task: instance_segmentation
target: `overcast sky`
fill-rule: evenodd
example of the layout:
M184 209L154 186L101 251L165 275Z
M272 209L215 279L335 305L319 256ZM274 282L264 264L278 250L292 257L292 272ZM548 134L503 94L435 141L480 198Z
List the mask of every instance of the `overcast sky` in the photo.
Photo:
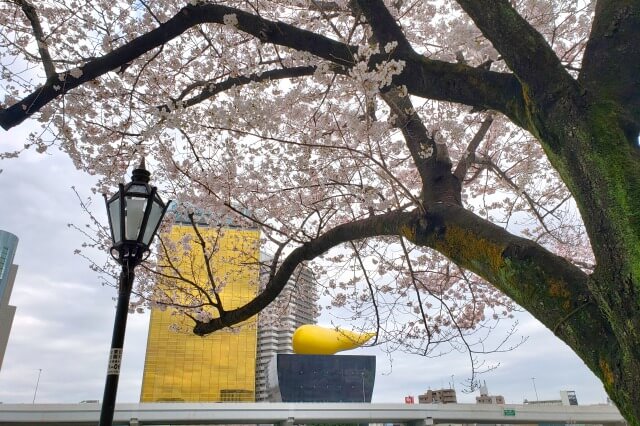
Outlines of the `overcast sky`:
M101 286L98 277L89 269L86 261L72 252L82 244L81 234L66 227L68 223L83 224L86 220L71 187L75 186L84 196L90 195L91 177L75 170L67 157L58 152L43 155L27 152L18 159L0 161L0 228L19 236L19 242L15 262L19 268L10 302L17 310L0 375L0 403L32 403L40 369L41 375L35 400L40 403L69 402L102 398L108 353L115 311L115 288ZM533 377L539 399L559 399L559 390L575 390L580 404L605 403L606 395L600 383L577 356L534 319L523 314L518 332L529 340L513 352L492 355L488 360L501 363L499 368L484 375L491 394L503 394L507 403L521 403L524 398L536 400ZM377 354L377 374L373 402L403 402L404 396L424 393L428 389L447 388L452 380L457 390L461 390L470 373L467 356L447 356L435 360L395 353L391 363L385 355L371 347L350 352L354 354ZM139 399L148 323L148 315L135 314L129 316L117 402L135 402ZM24 145L28 125L8 132L0 130L0 151ZM458 402L474 402L475 394L458 393ZM95 197L96 211L104 217L101 197Z

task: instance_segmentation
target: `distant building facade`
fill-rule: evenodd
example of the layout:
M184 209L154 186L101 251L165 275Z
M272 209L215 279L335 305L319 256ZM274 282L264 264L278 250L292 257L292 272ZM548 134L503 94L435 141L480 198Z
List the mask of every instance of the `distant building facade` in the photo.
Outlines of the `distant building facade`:
M302 266L296 270L283 290L276 300L258 315L258 329L257 333L258 339L256 361L256 401L265 401L269 399L269 392L267 383L269 364L274 358L276 354L292 354L292 337L294 332L299 326L307 324L315 324L318 314L317 304L318 298L316 282L313 273L308 267Z
M197 336L189 332L175 332L169 328L178 320L171 308L164 310L152 308L149 330L140 402L255 402L257 331L257 322L255 317L244 322L237 331L222 330L203 337ZM212 260L215 279L225 283L224 290L219 294L226 309L233 309L243 305L255 297L259 288L259 242L260 232L258 228L234 227L212 228L214 227L197 227L202 236L215 239L218 246ZM191 252L177 253L179 260L177 268L187 278L202 284L206 266L200 255L197 259ZM190 224L177 222L173 227L169 238L176 243L188 235L194 236L195 232Z
M0 230L0 369L2 365L16 309L15 306L9 305L9 301L18 267L13 262L18 243L18 237L13 234L6 231Z
M537 400L535 401L524 399L523 404L526 405L547 405L570 406L577 406L578 402L575 391L560 391L560 399L548 400Z
M299 325L315 323L318 314L316 281L311 270L303 266L296 270L278 298L257 316L245 321L238 331L221 330L201 338L189 332L171 331L172 325L181 320L171 308L151 310L151 314L140 402L253 402L267 399L266 378L269 361L278 353L292 353L292 334ZM204 223L219 220L212 215L199 215L203 219L197 228L204 238L210 237L219 245L212 261L215 278L226 283L220 295L226 309L236 308L248 302L256 296L267 274L259 265L269 260L260 250L260 230L246 223L237 223L227 219L219 221L225 225L220 228L208 226ZM203 260L189 251L168 254L178 259L178 270L188 279L200 284L203 280L206 268ZM196 237L189 218L178 216L170 234L164 237L176 243L189 236Z
M424 394L418 396L418 400L420 404L442 404L457 403L457 398L455 389L449 389L429 390Z
M577 397L575 391L560 391L561 400L563 405L576 406L578 405L578 402Z
M476 404L505 404L505 401L503 395L489 395L487 386L485 381L484 383L480 388L480 396L476 396Z

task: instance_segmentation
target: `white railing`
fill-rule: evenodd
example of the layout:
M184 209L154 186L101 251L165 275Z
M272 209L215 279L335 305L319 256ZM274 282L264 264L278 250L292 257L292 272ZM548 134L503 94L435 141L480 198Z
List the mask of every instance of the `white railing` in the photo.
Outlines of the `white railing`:
M117 404L113 424L124 425L151 425L256 424L274 424L278 425L336 423L404 423L413 426L423 426L441 423L469 424L480 423L503 424L530 424L543 423L625 425L624 420L616 408L610 405L564 406L544 406L511 404L499 405L450 404L442 405L420 404L316 403L143 403L139 404ZM79 404L0 404L0 425L44 425L65 424L79 426L97 424L101 404L93 403Z

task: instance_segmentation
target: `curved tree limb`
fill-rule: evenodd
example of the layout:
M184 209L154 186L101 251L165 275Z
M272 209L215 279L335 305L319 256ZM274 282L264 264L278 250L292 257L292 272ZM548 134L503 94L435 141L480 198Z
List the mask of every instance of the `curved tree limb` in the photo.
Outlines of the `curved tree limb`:
M479 110L490 109L500 111L522 127L527 128L527 120L524 113L524 100L520 83L513 75L489 71L488 69L470 67L463 63L451 63L430 59L415 52L395 19L381 0L356 0L357 7L365 16L379 44L383 47L395 41L398 46L389 54L383 53L372 56L372 61L388 60L390 58L406 61L405 70L393 80L396 86L405 85L410 93L420 97L457 102L471 106ZM459 78L462 73L465 77Z
M227 311L223 316L213 319L207 323L197 322L193 330L195 334L202 336L247 320L262 310L278 296L295 270L302 262L313 259L321 255L330 249L344 243L364 238L387 235L400 235L403 229L409 229L413 227L412 223L417 221L419 216L415 213L401 212L391 212L381 215L371 217L337 226L315 239L305 243L293 250L284 260L263 291L251 301L239 308Z
M594 339L610 339L612 335L603 316L595 304L587 303L593 300L589 287L590 276L563 258L555 255L532 241L516 236L459 206L437 202L423 215L418 210L411 212L392 212L340 225L315 239L305 243L295 249L287 256L262 293L242 307L225 312L223 316L206 323L197 322L193 333L204 335L249 319L276 298L297 266L304 261L310 260L343 243L365 238L394 235L405 237L414 244L432 248L446 256L460 266L477 274L494 285L531 313L566 342L587 361L594 361L589 365L592 369L597 366L599 353L585 353L585 343Z
M531 313L571 347L599 377L604 379L602 365L610 365L617 358L607 349L616 345L615 336L597 304L590 290L592 278L562 257L555 255L532 241L516 236L462 208L453 204L436 203L424 214L418 210L411 212L392 212L340 225L315 239L303 244L291 252L272 276L264 291L244 306L228 311L206 323L197 321L193 332L202 336L247 320L258 313L279 295L297 266L306 260L310 260L343 243L370 237L395 235L403 237L417 245L433 248L453 261L461 267L471 271L490 282Z
M472 271L494 285L533 315L573 349L595 373L602 377L600 366L603 359L609 362L610 355L607 351L607 345L615 345L615 339L607 319L593 301L594 297L590 290L592 277L588 275L565 259L550 252L534 242L511 234L503 229L458 206L439 203L430 208L424 221L416 222L415 234L411 240L415 243L433 248L463 268Z
M45 83L29 95L8 108L0 109L0 126L6 129L16 126L56 98L83 84L133 61L142 55L177 37L195 25L206 23L224 24L224 15L236 15L238 30L254 36L263 42L275 44L306 52L349 69L354 63L353 55L357 48L281 22L270 21L240 10L216 4L187 5L173 17L153 30L136 38L107 54L89 61L79 68L49 77ZM406 63L404 71L397 78L397 84L406 86L410 93L422 97L451 101L481 108L494 109L504 113L520 125L526 124L520 85L513 75L478 69L464 65L430 60L414 52L400 57ZM372 58L374 62L389 59L381 56Z
M559 92L566 90L567 85L574 81L565 69L555 53L545 40L543 36L536 30L523 18L517 12L508 0L481 1L477 0L457 0L457 2L471 18L487 39L491 42L520 81L531 91L530 95L538 99L546 98L550 101L559 101Z
M462 64L433 60L416 53L412 53L400 58L407 63L402 73L394 79L394 84L406 86L410 94L424 98L454 102L474 107L475 110L494 110L500 112L510 118L513 123L527 130L531 130L527 115L523 88L520 82L513 74L491 71L485 69L472 67Z

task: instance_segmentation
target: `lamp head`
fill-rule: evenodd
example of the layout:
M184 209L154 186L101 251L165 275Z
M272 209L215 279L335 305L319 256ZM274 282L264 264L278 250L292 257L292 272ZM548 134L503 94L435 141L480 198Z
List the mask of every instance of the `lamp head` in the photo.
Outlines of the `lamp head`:
M169 204L165 204L158 195L156 187L149 185L150 173L145 167L144 158L139 167L132 172L131 182L125 185L119 183L119 191L110 198L105 197L113 245L111 249L111 255L121 264L127 263L131 266L135 266L148 256L149 248Z

